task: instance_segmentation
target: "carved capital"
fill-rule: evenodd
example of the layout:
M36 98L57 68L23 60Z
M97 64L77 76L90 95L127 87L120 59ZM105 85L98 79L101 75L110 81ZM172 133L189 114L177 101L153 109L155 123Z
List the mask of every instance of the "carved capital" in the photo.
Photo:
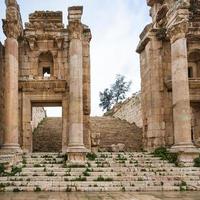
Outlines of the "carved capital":
M169 27L168 28L167 33L170 38L171 42L172 43L173 43L177 40L181 38L185 38L188 31L188 25L189 25L187 20L185 19L184 19L180 21L175 23Z
M70 40L75 39L80 39L80 40L82 39L83 31L83 27L81 23L77 22L70 22L68 28L69 34L69 38Z
M23 29L22 22L20 14L19 7L16 1L17 0L6 0L6 7L7 5L6 14L6 19L3 19L3 30L6 37L10 38L14 38L16 39L23 34Z

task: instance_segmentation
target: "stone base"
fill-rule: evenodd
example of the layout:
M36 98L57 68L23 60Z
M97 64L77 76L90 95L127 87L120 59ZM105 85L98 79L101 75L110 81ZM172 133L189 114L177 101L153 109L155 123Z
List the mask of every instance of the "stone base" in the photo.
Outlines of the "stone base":
M23 153L23 152L19 145L17 144L4 144L0 150L1 155L2 154L6 154L19 153Z
M200 149L199 149L192 144L186 144L182 145L175 145L171 147L170 152L174 153L178 153L178 161L181 166L193 166L194 164L194 159L198 157L200 153Z
M89 151L89 150L84 147L69 147L67 150L68 158L68 162L76 164L81 164L85 163L86 158L86 154L91 151Z

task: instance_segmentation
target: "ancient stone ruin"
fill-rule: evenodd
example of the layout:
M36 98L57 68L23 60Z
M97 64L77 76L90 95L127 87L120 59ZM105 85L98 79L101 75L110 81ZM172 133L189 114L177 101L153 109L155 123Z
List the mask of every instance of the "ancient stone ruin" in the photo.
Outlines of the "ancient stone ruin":
M198 104L200 99L198 94L199 88L198 82L199 82L199 39L200 34L199 30L200 26L200 2L197 0L184 0L180 1L162 0L148 0L147 3L151 7L150 12L152 19L152 23L146 26L140 37L141 40L136 51L140 54L141 76L142 81L141 88L141 101L143 124L143 141L145 149L149 150L161 146L172 147L172 151L178 152L182 152L180 158L183 161L192 161L194 157L198 155L199 151L194 144L198 144L199 138L199 108Z
M90 47L91 33L89 27L83 24L81 20L83 9L82 7L70 7L68 10L68 20L69 24L66 28L62 20L62 12L42 11L37 11L29 15L29 22L25 24L25 28L23 28L18 3L14 0L6 0L6 18L3 22L3 29L6 36L5 45L1 47L1 79L3 84L1 84L1 128L4 135L1 139L2 145L1 151L8 152L32 152L32 129L31 125L32 108L51 105L59 105L63 107L62 128L62 151L69 153L71 159L82 159L82 153L85 154L90 148L89 124L90 106L90 58L89 51Z
M81 20L83 12L83 6L73 6L68 9L68 25L64 25L62 19L62 12L57 11L37 11L29 15L29 21L23 26L19 7L16 0L6 0L6 16L3 22L3 30L6 37L4 45L0 43L0 191L68 191L127 191L200 190L199 182L200 166L199 150L200 142L200 117L199 113L200 91L199 77L200 53L199 49L200 23L200 0L147 0L153 22L146 26L140 36L140 42L136 51L140 54L141 80L141 92L116 106L108 113L101 117L90 117L90 48L91 32L88 26L84 25ZM48 118L43 107L56 106L62 107L62 118Z

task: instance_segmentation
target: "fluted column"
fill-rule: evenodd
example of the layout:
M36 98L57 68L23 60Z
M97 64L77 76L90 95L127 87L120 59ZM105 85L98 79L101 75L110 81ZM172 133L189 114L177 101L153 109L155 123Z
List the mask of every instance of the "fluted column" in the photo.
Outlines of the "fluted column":
M69 23L69 27L68 25L70 43L69 48L69 134L68 153L70 161L83 161L85 155L86 149L83 142L83 56L82 41L83 27L80 20L82 13L82 7L70 7L69 10L69 17L68 15Z
M18 125L18 67L19 69L18 62L18 43L17 38L21 35L23 31L20 14L19 12L19 8L15 0L6 0L6 4L7 8L6 13L6 18L3 22L3 26L4 32L7 38L5 41L5 64L4 99L4 139L3 150L10 151L20 151L19 143L18 138L19 140Z
M172 148L173 151L180 153L180 161L189 162L193 160L191 155L196 152L197 149L194 146L191 139L191 122L190 99L189 89L188 74L188 69L187 46L187 42L186 35L188 27L187 21L183 21L170 27L168 32L170 36L171 44L171 59L172 81L172 87L173 109L174 135L174 145Z

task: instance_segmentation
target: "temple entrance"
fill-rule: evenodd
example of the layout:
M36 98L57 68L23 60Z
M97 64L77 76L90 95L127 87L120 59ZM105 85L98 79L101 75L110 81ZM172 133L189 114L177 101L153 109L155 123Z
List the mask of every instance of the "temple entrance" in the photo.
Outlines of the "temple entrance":
M61 152L62 150L62 137L63 127L62 106L59 104L55 104L35 103L33 104L32 105L31 123L32 133L32 146L33 152Z

